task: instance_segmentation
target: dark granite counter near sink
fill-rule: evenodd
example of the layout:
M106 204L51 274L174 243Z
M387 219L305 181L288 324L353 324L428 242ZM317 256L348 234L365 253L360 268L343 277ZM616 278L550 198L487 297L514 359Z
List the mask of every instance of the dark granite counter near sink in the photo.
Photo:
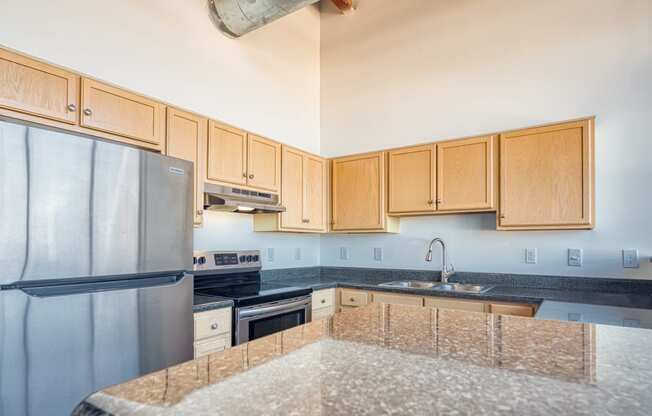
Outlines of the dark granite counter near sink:
M627 279L570 277L482 273L459 272L450 279L451 282L472 283L493 286L488 292L481 294L455 293L428 290L378 286L383 283L401 280L432 280L438 276L438 272L418 270L324 267L309 267L305 268L269 270L263 272L263 279L281 281L285 284L303 287L310 287L315 290L338 287L411 294L426 296L436 296L524 303L540 303L545 300L646 309L652 309L652 281Z

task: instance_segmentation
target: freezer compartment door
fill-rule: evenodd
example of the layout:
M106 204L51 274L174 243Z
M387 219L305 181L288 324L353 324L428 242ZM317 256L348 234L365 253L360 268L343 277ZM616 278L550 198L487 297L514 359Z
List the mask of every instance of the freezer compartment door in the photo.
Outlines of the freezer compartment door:
M187 270L192 267L193 171L191 163L134 148L29 126L0 121L0 284L10 284L21 281Z
M57 295L55 291L44 296L29 295L19 289L0 291L0 415L46 414L67 416L81 400L95 391L192 359L193 355L192 277L186 276L169 284L89 293Z

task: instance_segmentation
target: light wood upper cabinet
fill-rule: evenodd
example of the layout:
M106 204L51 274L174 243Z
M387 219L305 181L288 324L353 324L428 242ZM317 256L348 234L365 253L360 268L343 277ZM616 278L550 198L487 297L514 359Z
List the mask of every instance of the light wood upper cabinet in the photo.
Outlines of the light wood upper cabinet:
M204 146L206 140L208 120L207 119L173 108L168 108L167 115L167 138L166 151L167 155L190 161L194 163L194 177L195 181L194 188L194 223L198 225L202 223L203 213L203 182Z
M281 175L281 144L252 134L248 134L247 184L252 187L266 190L274 193L278 193L280 189Z
M323 232L327 230L327 160L287 146L282 146L281 201L286 210L279 214L256 214L254 218L254 226L256 231L283 231L306 232Z
M303 187L304 191L303 206L303 216L302 220L307 229L322 231L327 230L327 202L328 198L327 181L328 168L326 160L309 154L304 154L303 161L304 168L303 171Z
M510 132L501 135L500 152L500 209L497 229L573 229L592 228L594 219L594 138L593 119L577 121Z
M497 139L496 135L437 143L437 211L455 211L495 209L496 205L497 167L496 153Z
M282 204L287 210L280 214L281 227L288 229L301 229L305 225L302 223L303 217L304 195L304 157L303 153L297 150L284 146L282 156Z
M209 134L207 150L207 180L236 185L246 185L247 181L247 135L244 131L209 120Z
M71 124L76 124L78 119L79 76L73 73L0 49L0 107L20 112Z
M332 163L332 230L346 232L395 232L399 229L395 219L387 219L385 195L386 155L385 151L334 159Z
M82 78L81 111L81 126L121 136L154 146L162 150L165 137L165 122L166 106L161 103L120 89L88 78Z
M389 205L389 213L432 212L437 208L434 202L435 197L436 177L436 147L433 143L428 145L399 149L388 152L389 164Z

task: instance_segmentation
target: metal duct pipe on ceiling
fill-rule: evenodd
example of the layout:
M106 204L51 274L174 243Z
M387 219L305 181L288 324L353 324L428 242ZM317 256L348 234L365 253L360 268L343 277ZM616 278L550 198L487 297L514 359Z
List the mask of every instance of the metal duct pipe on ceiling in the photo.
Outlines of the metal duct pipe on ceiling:
M320 0L209 0L209 7L212 19L215 24L223 33L232 38L236 38L306 6L317 2Z

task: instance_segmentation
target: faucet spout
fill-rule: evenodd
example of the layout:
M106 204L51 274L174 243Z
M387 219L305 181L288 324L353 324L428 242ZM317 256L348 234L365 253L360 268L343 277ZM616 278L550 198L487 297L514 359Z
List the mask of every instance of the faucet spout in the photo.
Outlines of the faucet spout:
M441 276L441 280L443 283L447 283L449 278L455 273L453 265L448 263L447 251L445 242L440 238L433 238L430 242L426 256L425 261L430 262L432 261L432 248L435 243L439 243L442 248L442 257Z

